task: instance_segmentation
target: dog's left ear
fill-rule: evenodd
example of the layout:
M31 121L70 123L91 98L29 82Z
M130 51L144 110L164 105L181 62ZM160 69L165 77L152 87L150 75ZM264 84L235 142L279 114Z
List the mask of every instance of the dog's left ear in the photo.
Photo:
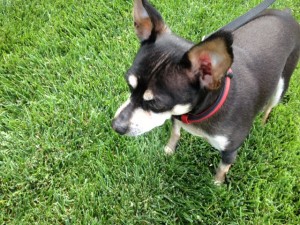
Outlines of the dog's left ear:
M134 25L136 33L139 39L142 41L148 40L152 38L155 42L156 36L165 32L170 32L169 28L167 27L162 18L162 17L158 11L146 0L135 0L134 3L134 8L133 12L134 18Z
M201 85L209 90L215 90L220 87L222 78L230 67L233 61L233 53L232 48L233 38L231 33L227 32L219 32L214 34L208 38L204 41L194 46L185 54L184 59L185 62L188 62L190 68L191 76L195 77L195 75L200 76Z

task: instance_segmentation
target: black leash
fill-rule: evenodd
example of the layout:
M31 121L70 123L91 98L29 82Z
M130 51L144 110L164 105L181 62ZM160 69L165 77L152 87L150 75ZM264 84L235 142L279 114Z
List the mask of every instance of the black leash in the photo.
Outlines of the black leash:
M208 38L210 36L215 33L222 30L224 31L228 31L232 32L253 19L259 14L266 9L277 0L264 0L264 1L249 11L245 14L239 17L233 21L221 28L205 37L204 39Z

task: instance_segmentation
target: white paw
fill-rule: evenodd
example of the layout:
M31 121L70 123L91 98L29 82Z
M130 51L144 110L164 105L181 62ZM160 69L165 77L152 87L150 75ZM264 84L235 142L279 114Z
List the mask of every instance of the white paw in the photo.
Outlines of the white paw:
M225 181L225 175L221 174L220 176L220 174L216 174L214 180L214 184L217 186L221 186Z
M164 150L165 154L169 156L174 154L175 151L173 151L175 150L169 147L170 146L165 146Z
M214 183L214 185L219 186L221 186L224 182L225 181L216 180L215 178Z

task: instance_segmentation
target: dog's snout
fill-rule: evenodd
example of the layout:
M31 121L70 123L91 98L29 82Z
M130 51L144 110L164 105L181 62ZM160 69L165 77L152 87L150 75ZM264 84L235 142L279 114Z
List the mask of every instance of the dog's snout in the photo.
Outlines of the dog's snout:
M119 119L114 119L112 122L112 127L115 131L121 135L127 134L126 133L128 130L128 126L126 124L122 123L119 121L117 120Z

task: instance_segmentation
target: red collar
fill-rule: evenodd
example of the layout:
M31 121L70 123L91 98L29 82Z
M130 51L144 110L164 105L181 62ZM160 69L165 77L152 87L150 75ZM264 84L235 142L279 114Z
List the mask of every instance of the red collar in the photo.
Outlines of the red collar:
M225 80L225 84L221 91L221 93L219 97L217 99L212 105L202 112L198 114L192 114L188 113L177 117L177 115L175 118L180 120L184 123L186 124L199 123L211 117L216 113L218 112L225 102L226 100L230 89L231 79L233 76L232 71L231 67L227 72Z

